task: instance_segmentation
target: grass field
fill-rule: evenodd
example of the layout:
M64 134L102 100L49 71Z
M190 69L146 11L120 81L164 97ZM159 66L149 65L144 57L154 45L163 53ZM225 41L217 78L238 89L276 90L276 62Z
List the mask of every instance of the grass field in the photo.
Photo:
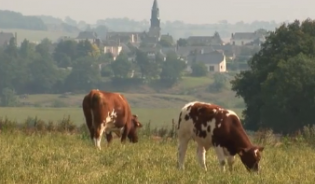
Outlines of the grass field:
M53 41L55 41L59 38L63 36L75 37L78 35L76 34L63 32L49 31L37 31L33 30L15 29L6 29L0 28L0 31L6 32L17 33L17 42L19 43L23 42L24 39L35 42L40 42L42 39L47 38Z
M0 132L0 177L1 183L11 184L12 183L61 183L73 184L86 183L125 183L136 184L148 183L157 184L166 183L183 184L187 183L242 184L251 184L264 183L262 184L314 183L315 179L315 153L313 148L303 144L281 145L276 147L272 146L267 146L264 151L261 163L261 172L258 174L248 174L238 157L235 165L235 169L233 173L221 173L213 148L207 152L207 161L208 171L205 173L197 163L195 155L195 147L194 142L190 144L185 162L186 170L182 171L177 170L176 165L176 158L177 144L175 139L160 141L141 136L138 144L132 144L128 143L123 147L117 138L110 147L106 147L104 139L102 142L102 150L98 151L94 148L91 141L78 135L69 135L57 133L41 135L28 135L18 132Z
M25 120L29 117L37 117L45 121L58 121L65 117L69 116L74 123L78 125L85 123L84 116L81 108L35 108L29 107L27 108L0 108L0 117L6 117L11 120L15 120L19 122L23 122ZM142 123L147 123L151 120L152 124L159 126L166 126L171 125L171 119L173 118L177 120L179 111L179 109L133 109L133 113L138 115Z
M38 108L34 107L8 108L0 107L0 117L4 118L7 117L8 119L17 121L21 123L29 117L33 117L32 118L36 117L45 121L54 121L56 122L60 120L64 117L70 116L71 119L75 124L80 125L85 122L83 113L82 108L76 107L78 108ZM172 108L164 108L144 109L132 108L133 113L138 115L141 123L145 124L151 121L153 127L162 127L166 126L167 127L171 125L172 118L177 121L180 109ZM236 112L240 114L241 109L236 109Z

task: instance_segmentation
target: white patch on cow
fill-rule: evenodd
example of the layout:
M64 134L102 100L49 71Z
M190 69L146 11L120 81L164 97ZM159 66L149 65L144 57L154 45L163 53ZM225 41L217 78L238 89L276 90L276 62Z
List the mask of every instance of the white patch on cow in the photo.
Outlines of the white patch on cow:
M197 151L196 156L197 154L197 159L199 163L204 169L206 172L207 170L207 168L205 162L206 151L204 147L199 145L197 147Z
M220 145L214 148L217 155L217 157L221 166L222 171L225 171L225 160L224 147L223 149Z
M117 114L115 110L114 109L110 112L108 112L108 114L104 122L106 124L110 123L114 123L114 121L117 117Z
M230 110L226 110L229 112L225 115L228 117L232 115L236 116L239 120L239 117L238 116L234 111Z
M221 123L219 123L217 127L220 128L221 127ZM221 121L222 123L222 118Z
M259 149L255 149L254 151L256 158L258 155Z
M101 140L106 127L104 123L102 123L100 129L100 136L98 138L94 138L94 143L96 147L100 150L101 150Z

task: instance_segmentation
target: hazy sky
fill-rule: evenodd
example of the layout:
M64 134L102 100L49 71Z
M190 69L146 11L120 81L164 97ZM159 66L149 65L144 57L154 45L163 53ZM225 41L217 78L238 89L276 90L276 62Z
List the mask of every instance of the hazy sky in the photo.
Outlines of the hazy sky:
M213 23L225 19L233 23L238 21L251 22L255 20L274 20L278 22L287 20L291 21L295 19L305 19L309 17L313 19L315 16L315 0L158 0L160 11L160 16L162 21L171 20L180 20L189 23ZM83 20L89 23L95 23L97 19L101 19L117 17L126 17L137 20L149 19L153 0L0 0L1 9L16 11L26 15L50 15L61 18L68 16L76 20Z

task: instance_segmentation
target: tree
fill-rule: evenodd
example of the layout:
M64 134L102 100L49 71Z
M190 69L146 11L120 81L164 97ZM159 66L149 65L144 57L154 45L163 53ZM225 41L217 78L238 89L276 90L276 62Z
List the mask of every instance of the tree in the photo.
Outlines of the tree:
M247 108L243 111L245 127L248 129L256 130L261 127L273 128L275 132L291 133L304 125L314 123L314 118L312 115L315 109L315 101L314 103L315 93L314 89L315 83L315 76L312 70L315 66L314 62L315 50L315 22L308 19L301 23L298 21L288 24L283 24L273 32L266 37L266 41L262 46L261 50L252 57L248 62L251 70L244 71L237 75L232 82L232 89L239 96L243 98Z
M200 62L199 63L193 62L195 63L192 63L191 67L192 71L191 75L195 77L199 77L206 76L208 72L207 69L207 68L204 63Z
M72 66L74 60L78 58L77 43L76 41L72 40L61 40L57 45L55 49L54 50L53 57L59 67L67 67Z
M15 91L9 88L4 88L2 91L1 95L1 99L0 103L2 107L13 107L18 106L19 103L18 98Z
M53 91L53 87L58 79L58 75L56 67L53 64L52 60L50 60L44 57L40 57L32 62L29 66L30 76L30 83L28 87L31 91L31 92L40 93L45 93L49 92L50 93L55 92Z
M166 35L167 36L162 36L159 42L159 44L163 47L170 47L174 44L174 40L173 40L172 36Z
M81 57L92 56L94 58L98 58L99 54L100 56L100 51L98 47L94 45L90 42L87 40L83 41L80 41L77 46L77 50L78 58Z
M129 77L132 70L132 63L129 61L128 60L126 56L122 54L120 54L115 61L112 62L110 66L111 67L115 77L118 78L128 78L128 75Z
M188 43L186 39L180 38L181 39L177 40L177 45L181 47L189 45L188 44Z
M89 90L93 88L96 88L100 81L100 72L98 68L98 65L96 65L94 60L92 57L88 56L86 57L78 58L74 63L73 68L71 72L67 77L65 81L65 88L68 90Z
M30 43L28 40L24 39L19 49L19 55L25 59L30 57L34 56L35 50L35 44Z
M156 58L152 59L148 58L147 53L143 52L139 50L137 50L136 53L136 58L137 66L139 67L142 78L152 79L157 77L160 71L160 63L158 59L159 58Z
M43 58L52 60L51 53L53 52L54 48L52 41L46 38L42 40L36 47L36 52L38 52Z
M210 86L215 89L218 93L219 92L226 87L226 82L227 80L225 75L221 73L215 73L213 77L214 77L214 81L212 85Z
M186 63L178 58L176 54L176 53L171 52L167 54L166 60L162 65L162 72L160 73L160 77L161 81L166 83L169 85L173 85L181 79L182 73L186 67Z

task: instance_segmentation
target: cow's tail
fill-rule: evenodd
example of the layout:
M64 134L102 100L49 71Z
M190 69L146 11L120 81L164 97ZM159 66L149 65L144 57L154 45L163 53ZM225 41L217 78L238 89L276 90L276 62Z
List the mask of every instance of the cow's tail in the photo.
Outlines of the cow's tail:
M102 93L98 90L92 90L90 93L90 105L93 110L96 106L98 106L102 101Z

